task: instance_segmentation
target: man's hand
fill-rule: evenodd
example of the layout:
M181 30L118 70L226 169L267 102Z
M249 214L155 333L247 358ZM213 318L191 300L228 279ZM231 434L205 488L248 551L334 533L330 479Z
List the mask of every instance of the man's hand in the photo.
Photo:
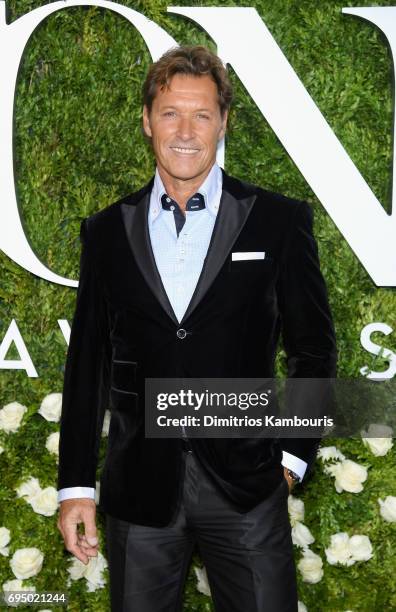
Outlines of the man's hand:
M286 467L284 467L284 476L288 484L289 488L289 495L295 485L295 483L291 477L289 476L288 471Z
M60 502L59 516L57 525L63 537L66 549L70 552L86 565L89 561L89 557L97 556L98 550L98 543L95 519L96 513L96 505L95 500L87 498L72 498ZM78 532L78 526L82 522L84 526L84 534Z

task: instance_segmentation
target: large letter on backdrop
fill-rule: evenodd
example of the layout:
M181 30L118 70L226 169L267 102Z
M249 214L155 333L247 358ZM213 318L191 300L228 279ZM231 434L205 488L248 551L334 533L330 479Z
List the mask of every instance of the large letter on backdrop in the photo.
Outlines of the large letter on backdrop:
M136 11L122 5L105 0L97 0L93 2L72 0L54 2L34 10L18 19L9 26L6 22L6 8L4 0L0 0L0 57L2 57L0 100L0 230L0 249L9 257L28 271L46 280L68 286L76 286L77 282L57 275L47 268L35 255L26 238L19 214L15 189L13 158L13 112L15 89L18 70L25 47L31 35L40 23L53 12L74 6L96 6L109 9L123 16L137 28L145 41L154 60L158 59L168 48L176 45L175 41L160 27Z
M217 43L219 55L232 66L278 137L376 284L383 286L396 286L396 251L394 244L396 225L395 215L387 214L346 152L298 77L255 9L227 7L221 8L170 7L168 11L187 16L201 25ZM29 271L50 281L75 287L76 282L59 276L52 272L37 258L26 239L18 211L14 182L12 139L13 102L18 69L27 41L37 26L51 13L71 6L96 6L109 9L122 15L140 31L154 60L177 42L157 25L132 9L106 0L87 1L69 0L54 2L39 8L7 25L5 19L5 1L0 0L0 54L8 60L2 64L2 87L0 91L0 185L1 195L0 220L0 248L12 259ZM396 33L396 8L392 7L343 9L373 22L384 31L393 49L393 39ZM219 152L220 163L224 154L222 147Z
M205 29L218 45L218 52L223 60L231 64L258 107L361 262L376 284L380 286L396 286L396 215L388 215L344 149L255 9L227 7L221 8L169 7L168 11L183 15L195 21ZM374 23L384 31L391 42L396 33L396 7L376 7L372 8L342 9L346 12L361 16ZM394 188L393 201L396 196Z

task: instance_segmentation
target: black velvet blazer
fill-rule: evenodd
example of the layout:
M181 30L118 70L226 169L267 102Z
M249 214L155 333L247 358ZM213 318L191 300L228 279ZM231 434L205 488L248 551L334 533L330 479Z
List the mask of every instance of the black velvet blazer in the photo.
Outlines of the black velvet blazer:
M177 507L183 464L180 439L149 439L144 436L144 377L272 377L277 344L281 331L287 356L289 377L335 377L336 352L334 331L324 281L320 271L316 245L312 232L312 213L308 204L270 192L231 177L223 172L223 192L210 245L197 287L182 321L178 323L162 284L150 245L147 216L153 180L140 191L128 196L84 220L81 226L80 280L65 369L61 422L58 488L77 486L95 487L99 442L105 408L111 407L111 419L105 463L100 478L100 509L116 517L139 524L163 526L169 523ZM243 513L270 494L283 478L282 448L313 465L318 441L310 439L191 439L198 459L226 496ZM265 251L265 260L232 261L232 251L243 252ZM176 331L183 327L188 333L185 338L178 338Z

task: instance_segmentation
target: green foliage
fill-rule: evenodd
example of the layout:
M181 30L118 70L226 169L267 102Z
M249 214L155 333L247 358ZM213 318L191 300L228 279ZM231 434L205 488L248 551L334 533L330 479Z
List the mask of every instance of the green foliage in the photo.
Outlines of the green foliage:
M153 173L154 161L141 133L141 85L151 57L139 33L117 14L91 7L62 10L49 17L32 35L23 58L17 86L15 110L15 154L16 184L22 216L33 250L56 273L76 279L78 272L80 223L83 218L142 186ZM386 209L390 211L392 143L392 63L389 50L380 32L367 22L340 13L344 4L335 0L272 0L255 0L254 5L344 147ZM14 488L31 475L39 479L41 486L56 485L56 462L45 448L45 439L59 427L36 414L44 395L61 391L67 347L56 320L72 318L76 290L54 285L33 276L0 253L0 336L4 335L14 317L40 377L29 379L24 371L2 370L0 384L0 406L16 400L29 408L17 433L0 436L5 451L0 456L0 523L11 530L10 557L17 548L37 545L45 555L43 570L27 583L35 584L37 591L66 589L68 554L64 549L55 519L36 514L24 500L16 498ZM333 441L347 456L369 467L369 476L361 494L335 493L333 481L319 465L297 495L305 500L306 522L316 539L311 548L324 559L324 577L317 585L308 585L299 580L299 597L311 611L342 612L348 609L361 612L396 610L394 525L384 522L379 515L377 498L396 493L395 448L384 457L375 458L358 440ZM310 201L315 211L315 230L337 331L340 358L339 376L357 378L361 366L375 364L359 343L360 330L371 321L383 321L393 326L396 301L394 290L376 288L231 69L236 97L227 141L226 168L229 173L277 192ZM166 12L167 3L161 0L118 0L159 23L179 44L214 44L193 22ZM368 534L375 550L372 559L349 568L328 565L323 551L336 531ZM70 611L109 610L108 589L87 593L82 580L70 586ZM197 592L195 575L191 569L185 593L185 611L212 611L211 600ZM9 23L47 2L36 0L7 0ZM245 6L253 3L180 0L179 6ZM13 578L8 558L0 555L0 583ZM387 347L396 350L396 335L387 338ZM103 517L99 517L101 549L104 545ZM278 360L279 373L285 370L282 350ZM19 358L14 347L7 358ZM361 0L359 6L371 6L370 0ZM379 1L382 6L392 6L392 2ZM103 439L101 461L106 447Z

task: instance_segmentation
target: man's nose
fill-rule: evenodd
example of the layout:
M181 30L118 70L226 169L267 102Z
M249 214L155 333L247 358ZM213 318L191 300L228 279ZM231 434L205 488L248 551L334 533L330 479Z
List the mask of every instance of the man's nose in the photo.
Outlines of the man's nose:
M180 117L178 124L178 134L180 138L184 140L188 140L192 138L194 136L193 123L191 118L187 117Z

